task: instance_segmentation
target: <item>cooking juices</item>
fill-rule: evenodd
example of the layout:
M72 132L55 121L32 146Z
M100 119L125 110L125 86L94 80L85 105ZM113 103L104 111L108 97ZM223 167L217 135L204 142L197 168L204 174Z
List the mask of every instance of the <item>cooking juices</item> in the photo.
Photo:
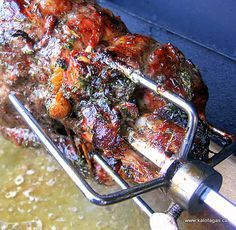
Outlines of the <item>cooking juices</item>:
M139 229L140 225L144 229L149 229L149 222L147 218L132 201L127 201L113 206L101 207L93 205L86 200L82 194L71 181L65 173L52 158L41 149L29 149L17 147L0 137L0 188L0 229L81 229L79 230L88 229L120 229L118 230ZM100 186L94 182L94 186L102 193L105 189L113 190L116 188Z

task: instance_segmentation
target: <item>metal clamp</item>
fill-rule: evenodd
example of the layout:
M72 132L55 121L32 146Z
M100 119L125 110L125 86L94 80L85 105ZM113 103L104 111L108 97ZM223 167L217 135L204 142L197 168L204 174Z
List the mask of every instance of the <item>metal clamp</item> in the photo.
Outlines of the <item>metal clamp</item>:
M222 182L222 176L216 171L205 163L200 161L195 161L193 162L181 164L174 174L171 180L170 186L168 192L171 198L183 208L191 213L199 211L202 207L203 203L200 199L201 196L208 187L216 191L220 189Z

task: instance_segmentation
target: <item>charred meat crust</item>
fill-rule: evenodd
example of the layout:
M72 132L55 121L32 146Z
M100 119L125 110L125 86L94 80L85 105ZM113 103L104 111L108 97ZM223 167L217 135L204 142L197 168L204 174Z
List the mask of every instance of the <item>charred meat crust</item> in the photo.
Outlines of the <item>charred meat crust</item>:
M130 33L119 17L113 15L110 11L99 6L92 1L45 0L45 1L4 0L1 5L0 18L1 23L0 34L0 90L1 132L7 138L18 144L33 146L38 142L26 128L23 122L9 103L7 97L10 91L14 91L20 99L33 114L50 136L61 146L70 150L66 156L77 162L80 155L101 182L110 184L110 180L101 168L89 159L89 153L95 151L104 155L111 166L123 177L139 183L158 177L158 169L151 163L147 162L134 151L126 142L126 137L128 128L137 129L140 135L146 135L149 141L160 150L163 155L170 156L178 152L185 132L186 115L172 104L148 90L134 84L119 72L110 68L97 58L98 54L109 55L113 60L118 61L141 71L157 82L159 86L171 91L194 103L201 119L193 148L191 154L191 158L207 160L209 140L205 123L205 108L208 97L208 91L196 67L175 47L171 44L161 44L150 37ZM152 129L148 127L137 128L136 123L138 118L144 118L153 124Z

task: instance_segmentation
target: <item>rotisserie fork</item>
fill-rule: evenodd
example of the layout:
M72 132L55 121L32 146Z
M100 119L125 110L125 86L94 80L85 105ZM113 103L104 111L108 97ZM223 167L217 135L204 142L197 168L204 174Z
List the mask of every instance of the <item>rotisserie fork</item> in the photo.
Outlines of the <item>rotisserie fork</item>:
M128 140L132 147L161 168L161 177L148 182L130 187L108 164L101 156L95 153L91 153L91 157L107 172L123 190L106 195L98 194L89 184L80 172L73 167L63 156L61 152L49 137L45 133L35 119L13 93L9 95L9 99L16 109L24 119L29 126L36 134L46 148L54 157L87 198L93 203L100 205L107 205L116 203L131 198L133 198L138 205L149 217L153 217L154 212L149 206L139 195L161 187L165 187L168 194L175 203L165 215L161 215L157 218L165 218L170 225L170 217L175 221L184 209L191 212L199 210L205 202L206 204L234 225L236 226L236 207L224 197L218 193L222 183L222 176L212 168L232 154L236 152L236 143L232 141L232 143L226 146L217 154L210 158L209 164L199 161L189 162L188 158L194 139L198 122L198 118L197 113L193 105L175 94L159 88L157 84L149 79L141 73L118 62L114 62L108 58L101 55L98 58L112 68L118 70L135 83L143 85L156 93L170 101L183 110L188 116L188 120L185 137L178 155L162 162L162 157L157 154L152 154L154 150L144 148L140 140L133 141L132 137L133 133L130 130ZM212 127L212 130L218 133L219 138L225 139L225 134ZM177 227L172 223L173 229Z

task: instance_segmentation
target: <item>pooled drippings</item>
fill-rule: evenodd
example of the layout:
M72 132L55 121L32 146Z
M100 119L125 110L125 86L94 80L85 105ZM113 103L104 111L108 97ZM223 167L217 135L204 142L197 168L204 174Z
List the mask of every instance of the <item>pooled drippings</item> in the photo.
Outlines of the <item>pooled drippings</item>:
M0 194L0 229L77 229L83 230L88 229L137 229L142 225L144 229L149 229L148 219L135 205L131 200L117 205L106 207L95 206L87 201L79 190L74 185L65 173L52 158L42 150L34 150L17 147L0 137L1 150L0 148L0 185L1 189ZM97 187L101 193L104 192L105 187L94 183L93 185ZM114 190L114 188L110 187L108 189Z

